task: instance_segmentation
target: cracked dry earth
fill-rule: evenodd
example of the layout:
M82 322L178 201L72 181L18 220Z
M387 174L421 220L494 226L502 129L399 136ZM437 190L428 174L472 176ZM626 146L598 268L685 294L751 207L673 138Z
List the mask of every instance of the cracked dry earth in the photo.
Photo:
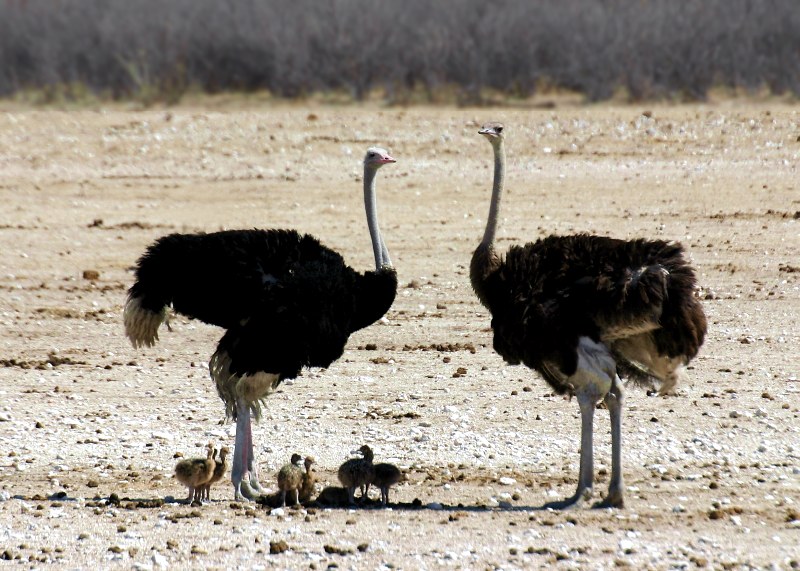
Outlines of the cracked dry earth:
M729 101L681 106L554 105L484 109L259 104L211 99L166 110L107 107L64 111L0 104L0 320L0 558L21 568L466 569L566 568L692 569L797 568L800 563L800 144L800 108L780 101ZM360 191L360 160L367 145L385 145L399 161L381 170L378 183L381 224L402 285L385 320L352 336L344 356L328 370L309 370L274 394L254 435L262 478L274 490L274 474L294 451L315 456L320 485L336 484L335 468L363 443L405 470L408 479L391 490L390 507L277 509L235 502L227 479L213 487L210 504L189 506L172 501L187 492L171 475L178 457L203 456L207 441L233 446L233 432L208 377L207 362L221 331L177 316L154 349L134 350L122 334L121 311L135 260L152 240L165 233L256 227L292 227L315 234L359 269L371 268L372 258ZM509 170L499 238L501 247L554 233L589 232L625 238L650 237L681 240L697 268L710 328L706 344L686 372L677 396L661 398L631 387L624 421L625 509L542 511L543 503L573 494L578 472L578 404L552 394L545 383L526 368L506 366L492 350L488 317L469 289L467 266L486 219L491 183L491 150L476 128L487 119L506 122ZM605 492L611 467L608 414L598 410L595 437L597 499Z

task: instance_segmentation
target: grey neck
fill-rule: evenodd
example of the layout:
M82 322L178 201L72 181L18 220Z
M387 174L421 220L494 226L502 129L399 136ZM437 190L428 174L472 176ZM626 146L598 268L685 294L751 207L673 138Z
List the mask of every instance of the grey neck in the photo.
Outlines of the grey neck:
M368 226L370 234L376 266L376 270L381 270L382 267L387 266L391 267L391 261L389 257L388 251L382 238L377 219L377 211L376 186L375 179L378 169L365 166L364 173L364 199Z
M498 222L500 205L504 184L505 156L503 139L500 139L492 144L494 152L494 170L493 189L488 217L484 235L481 244L482 246L487 247L493 246Z

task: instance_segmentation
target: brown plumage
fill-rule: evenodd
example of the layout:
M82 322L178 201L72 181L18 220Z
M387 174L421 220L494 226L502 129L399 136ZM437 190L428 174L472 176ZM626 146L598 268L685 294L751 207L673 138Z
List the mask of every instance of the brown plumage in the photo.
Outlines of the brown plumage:
M283 466L279 471L277 475L278 486L281 496L281 505L286 506L286 494L290 491L294 492L294 504L299 503L299 491L303 483L304 472L300 465L302 457L296 453L292 455L290 463Z
M379 463L373 465L373 477L371 483L380 489L381 493L381 501L384 506L388 504L388 500L389 488L400 481L403 477L402 473L397 466L389 463Z
M189 493L186 502L191 503L194 501L202 502L203 494L203 487L212 477L216 467L216 463L213 458L214 452L213 446L210 442L207 446L208 453L206 458L194 458L182 460L177 463L174 474L177 480L189 488Z
M579 504L591 496L593 476L592 419L597 402L604 401L610 413L612 429L612 468L608 495L599 507L623 507L621 458L622 375L659 386L661 393L669 393L677 383L680 369L697 355L708 327L703 310L694 293L696 283L694 271L685 258L682 245L658 240L622 240L592 235L550 236L522 246L512 246L503 258L495 249L494 242L504 181L504 127L498 123L489 123L478 132L492 143L495 165L492 198L484 236L472 258L470 270L471 283L479 300L491 313L495 349L509 364L524 364L540 373L556 392L576 395L582 416L580 473L577 491L570 499L548 505L557 509Z
M363 458L355 458L348 460L341 465L338 471L338 478L342 484L348 491L348 497L351 504L355 503L354 494L357 487L361 489L361 500L366 499L373 476L373 452L369 446L363 444L356 453L360 453Z
M226 459L230 449L226 446L223 446L219 451L219 459L216 458L216 449L214 456L215 464L215 468L211 478L203 487L201 491L201 499L208 501L210 501L210 487L224 477L227 469L227 464Z

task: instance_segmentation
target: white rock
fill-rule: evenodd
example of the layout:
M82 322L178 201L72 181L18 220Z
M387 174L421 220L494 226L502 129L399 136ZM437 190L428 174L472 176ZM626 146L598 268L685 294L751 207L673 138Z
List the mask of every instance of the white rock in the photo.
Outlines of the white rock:
M679 504L672 508L672 512L677 513L681 513L686 512L686 508L683 505Z
M621 539L618 544L620 550L627 553L631 553L635 551L635 543L628 539Z
M169 565L166 557L158 552L156 552L152 555L151 559L155 568L162 569L167 569Z
M437 502L432 502L426 505L427 508L433 510L441 510L443 509L443 505L441 503ZM274 509L273 512L274 514Z

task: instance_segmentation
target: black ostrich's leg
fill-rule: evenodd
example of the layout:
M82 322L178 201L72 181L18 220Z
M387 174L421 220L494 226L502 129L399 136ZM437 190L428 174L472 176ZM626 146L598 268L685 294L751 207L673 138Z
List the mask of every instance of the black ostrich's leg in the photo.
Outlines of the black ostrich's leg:
M621 435L622 427L623 392L621 379L616 374L610 392L605 396L604 401L609 411L611 426L612 460L611 476L608 493L604 500L598 503L593 507L602 508L624 508L624 488L622 468Z
M266 493L260 484L258 478L258 469L255 459L252 434L252 423L248 423L247 430L247 442L248 446L247 463L247 471L249 475L249 486L252 491L257 497Z
M231 475L231 479L234 487L234 496L237 501L250 500L256 500L260 498L260 494L251 488L250 479L244 477L249 475L249 467L253 465L252 452L252 439L250 406L246 403L237 403L236 433Z

